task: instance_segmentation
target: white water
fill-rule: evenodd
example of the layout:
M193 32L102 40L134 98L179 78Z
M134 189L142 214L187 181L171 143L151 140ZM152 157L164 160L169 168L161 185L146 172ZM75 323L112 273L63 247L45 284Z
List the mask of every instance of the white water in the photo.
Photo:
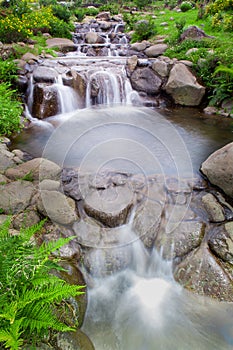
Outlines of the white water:
M63 84L62 76L60 74L54 86L57 90L59 101L60 113L62 114L71 112L77 109L79 109L81 104L80 99L76 91L72 88Z
M172 264L168 261L163 261L155 249L151 253L147 252L139 240L125 247L132 258L128 268L110 276L99 278L90 275L87 280L92 280L88 293L88 308L83 329L93 342L96 350L231 350L233 345L233 306L195 295L183 290L172 278ZM109 262L105 259L106 251L99 249L98 254L101 262L100 269L106 270L104 265ZM134 235L128 227L129 235Z

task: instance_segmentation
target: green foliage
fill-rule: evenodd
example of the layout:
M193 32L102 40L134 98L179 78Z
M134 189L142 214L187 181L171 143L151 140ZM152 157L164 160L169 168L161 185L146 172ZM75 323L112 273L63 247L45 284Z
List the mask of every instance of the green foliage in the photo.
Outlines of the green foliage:
M56 17L51 21L50 25L50 29L49 31L52 36L57 37L62 37L71 39L72 37L71 31L75 30L74 29L74 27L72 24L64 22L63 20L55 19Z
M4 61L2 60L0 60L0 83L7 82L11 84L15 83L15 81L17 77L18 68L16 64L13 60L9 59Z
M75 9L74 14L78 21L78 22L82 22L82 21L85 17L85 10L81 8L82 9Z
M63 22L68 22L71 16L71 12L69 10L66 6L58 5L53 5L52 7L52 11L54 15L55 16L61 20L65 21Z
M106 4L100 7L99 10L100 11L108 11L112 14L110 15L117 15L120 11L119 5L115 3L116 4L112 4L108 3L110 4Z
M45 6L56 5L57 3L57 1L55 0L39 0L40 7L41 6Z
M156 27L155 26L153 20L148 20L150 21L145 20L141 20L136 23L134 27L134 33L132 36L132 42L140 41L149 39L151 37L157 33Z
M212 2L207 6L206 7L206 14L209 15L213 15L212 20L212 25L214 28L218 28L219 30L223 29L227 31L232 31L233 29L233 15L232 11L233 7L233 0L217 0Z
M211 106L212 105L220 105L224 99L230 98L232 97L233 85L233 65L229 66L229 67L221 65L215 68L211 81L213 90L213 92L210 101Z
M28 13L32 12L32 10L28 3L28 1L24 0L25 1L21 1L17 0L19 1L15 1L15 3L13 7L12 8L12 13L16 16L20 17L21 18L24 13Z
M134 2L139 9L141 9L145 7L146 6L147 6L153 2L150 0L134 0Z
M192 4L190 2L186 1L185 1L181 3L180 8L182 12L186 12L192 9Z
M4 135L7 136L11 134L12 132L16 132L20 130L20 117L22 113L22 107L20 102L16 99L14 95L15 91L10 89L10 85L7 83L1 83L0 86L0 135Z
M51 259L51 254L70 241L71 238L61 239L55 242L51 242L47 244L43 244L39 247L33 243L32 237L41 229L43 222L29 228L21 230L19 235L13 235L9 234L10 222L9 220L0 226L0 288L1 292L0 307L0 342L4 343L5 347L14 350L21 349L22 344L31 341L35 342L39 339L51 329L59 331L67 331L74 330L60 322L55 313L57 306L65 298L73 297L81 294L82 286L70 285L58 277L50 274L51 269L62 270L58 263L58 259Z

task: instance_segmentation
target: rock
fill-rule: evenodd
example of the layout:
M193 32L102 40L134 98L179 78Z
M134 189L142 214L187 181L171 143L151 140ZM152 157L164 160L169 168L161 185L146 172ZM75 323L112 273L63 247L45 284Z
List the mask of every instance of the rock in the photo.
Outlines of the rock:
M188 60L180 60L179 63L181 63L188 67L192 67L193 66L193 62Z
M22 60L26 62L30 61L39 62L39 57L34 55L35 54L33 54L29 52L25 53L21 58L21 60Z
M39 83L41 82L46 83L44 82L50 83L54 83L55 81L58 77L58 72L54 69L50 67L43 66L39 66L34 70L33 75L33 77L35 81Z
M83 73L77 72L73 67L71 70L71 74L73 78L73 87L77 92L80 97L85 101L86 95L86 91L87 85L85 76Z
M136 43L133 43L131 46L132 49L141 52L139 51L144 51L147 47L147 46L146 42L140 42Z
M210 248L214 253L216 255L222 259L223 261L228 262L233 265L233 222L228 222L226 224L214 227L213 229L208 236L208 243Z
M166 62L159 60L155 60L152 64L152 68L159 76L163 78L167 76L168 74L168 66Z
M4 144L0 143L0 171L4 171L9 168L15 165L14 160L13 161L14 154L13 154L7 150L6 146Z
M233 282L230 277L228 273L224 271L222 264L220 265L218 261L209 250L208 248L202 245L199 249L197 249L190 254L176 267L174 272L174 276L177 281L183 285L188 289L199 294L208 296L216 298L220 300L231 302L233 301Z
M27 210L26 212L20 213L13 218L13 225L14 229L19 230L23 227L29 227L36 224L40 222L41 220L39 216L35 211L31 210Z
M95 32L89 32L87 33L86 33L85 37L85 41L89 44L96 44L98 41L99 35Z
M85 333L80 330L78 330L74 332L67 332L65 333L59 332L56 337L57 344L59 348L59 349L74 350L95 350L93 343L91 341Z
M59 224L64 225L72 225L79 218L76 210L75 201L72 199L67 197L63 194L59 192L55 191L50 191L44 190L40 191L40 195L36 203L38 210L42 215L47 216L53 221Z
M138 91L142 91L152 95L159 93L162 82L162 80L154 73L152 69L151 69L147 67L145 68L138 68L132 73L131 78L131 82L133 89L137 90Z
M165 91L172 96L172 97L177 104L188 106L198 106L200 103L205 93L205 88L199 84L196 79L184 64L179 63L175 64L171 70L168 81L165 87Z
M0 214L0 225L1 225L10 218L9 217L8 215L7 215Z
M100 22L99 23L99 28L104 31L105 31L109 30L112 26L112 23L106 21L102 21ZM105 40L104 41L105 43Z
M2 185L8 183L9 181L7 177L1 174L0 175L0 185Z
M129 75L134 71L137 66L138 61L138 57L135 55L132 56L127 59L127 62L126 67L128 74L129 72Z
M167 232L166 227L166 222L162 222L161 228L155 242L156 249L162 249L163 253L163 258L169 260L178 258L183 257L199 246L200 246L205 232L204 228L204 224L202 222L194 221L183 221L174 226L174 230Z
M110 12L100 12L96 17L97 20L108 21L111 19Z
M180 38L181 41L188 39L196 40L200 40L204 38L215 38L212 36L207 35L204 31L199 28L195 26L191 26L185 30L184 31L181 35Z
M229 99L225 99L222 103L221 106L223 110L232 115L233 113L233 98Z
M161 55L165 52L168 47L166 44L158 44L151 46L145 50L145 54L149 57L156 57Z
M146 247L150 249L153 245L159 230L160 220L161 222L162 209L163 209L162 205L156 202L150 200L146 200L148 201L142 203L137 209L134 217L133 224L133 229L143 242Z
M72 51L76 51L77 48L76 47L72 40L64 38L54 38L50 39L47 39L46 42L48 48L57 48L64 53Z
M205 108L204 108L203 112L208 115L215 114L219 113L218 112L218 109L216 107L208 106Z
M8 178L13 180L17 179L21 179L27 175L28 175L29 173L32 178L32 180L39 180L41 181L45 179L55 180L59 179L61 171L61 168L56 164L46 159L40 158L35 158L33 159L17 166L18 167L8 169L5 173Z
M132 258L131 251L128 247L128 244L117 247L113 247L106 245L112 249L93 249L87 251L84 257L83 263L88 272L92 275L96 277L105 277L112 274L123 270L127 268L131 262ZM104 248L107 246L102 246Z
M88 217L81 220L79 222L75 222L73 226L73 230L75 233L77 237L77 241L83 246L90 247L94 248L99 246L101 239L101 226L97 224L97 222L96 221Z
M215 185L222 189L225 193L231 197L233 197L233 142L223 147L212 154L208 158L202 165L201 168L202 173L206 175L210 182Z
M47 179L41 180L43 181L39 183L40 190L55 191L59 191L60 187L60 182L58 181Z
M186 52L185 56L186 54L187 56L198 51L200 49L196 48L191 48Z
M128 187L124 186L120 187L108 188L104 190L94 190L88 193L84 201L84 207L87 214L92 217L99 221L105 225L111 227L115 227L124 224L126 221L129 211L133 204L133 193Z
M4 185L0 185L0 207L3 211L4 213L9 214L15 214L20 212L24 210L30 205L31 199L35 191L34 185L27 181L16 181Z
M39 83L41 84L35 84L33 92L33 105L32 112L33 116L34 116L39 119L43 119L49 117L49 116L53 116L59 113L59 107L60 103L57 88L52 85L47 85L43 83Z
M225 220L225 218L224 211L222 207L215 197L210 193L208 193L202 197L202 202L204 206L204 207L209 215L210 219L210 221L215 222L220 222Z

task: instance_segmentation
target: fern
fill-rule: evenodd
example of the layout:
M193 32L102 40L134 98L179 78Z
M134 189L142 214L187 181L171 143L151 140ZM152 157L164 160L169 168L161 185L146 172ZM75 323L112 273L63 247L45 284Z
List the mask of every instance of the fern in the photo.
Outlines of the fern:
M83 293L82 290L83 286L69 285L63 280L56 276L51 274L51 269L56 270L64 270L59 265L59 258L51 258L53 253L70 241L73 237L64 239L62 238L55 242L50 242L39 247L32 243L32 236L42 228L43 222L29 228L21 229L19 235L12 235L9 233L10 225L10 219L0 226L0 291L1 295L0 304L0 343L4 344L5 348L9 348L15 350L21 349L22 345L29 339L36 341L37 337L41 337L49 328L58 331L69 331L73 329L58 320L55 311L59 304L65 298L73 297Z

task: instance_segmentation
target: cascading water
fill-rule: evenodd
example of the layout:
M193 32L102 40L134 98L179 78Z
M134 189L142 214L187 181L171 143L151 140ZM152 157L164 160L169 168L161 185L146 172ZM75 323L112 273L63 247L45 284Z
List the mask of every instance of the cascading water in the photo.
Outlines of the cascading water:
M100 277L90 276L86 280L92 280L92 286L89 290L88 308L83 329L89 336L95 345L95 350L221 350L231 350L233 343L233 310L228 308L227 304L221 304L209 299L196 296L182 289L174 280L172 276L172 266L171 262L163 260L160 254L155 249L150 252L146 251L141 241L137 239L129 225L127 228L128 234L133 242L124 247L128 255L132 257L130 265L127 269L109 276ZM99 259L92 261L93 265L97 264L100 271L104 271L108 262L105 258L107 249L113 249L104 247L98 251Z
M60 75L59 75L56 82L54 85L55 89L56 88L59 99L59 106L60 111L59 111L61 114L66 113L68 113L80 108L80 99L76 91L70 87L63 84L62 76Z

